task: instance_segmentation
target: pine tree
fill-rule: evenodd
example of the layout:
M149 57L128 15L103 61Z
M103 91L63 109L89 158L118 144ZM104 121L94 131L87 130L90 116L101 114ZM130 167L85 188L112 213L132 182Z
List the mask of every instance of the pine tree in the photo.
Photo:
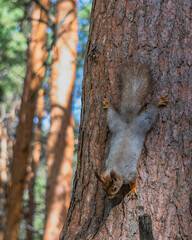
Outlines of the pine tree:
M171 0L167 1L99 1L93 0L90 30L86 53L84 71L84 77L82 89L82 112L80 130L77 168L69 211L59 239L79 239L123 239L186 239L191 239L190 218L191 220L190 204L190 117L192 108L189 107L191 99L190 67L191 63L190 36L191 32L190 23L190 0L178 1ZM130 60L143 63L148 65L152 74L153 83L148 101L154 100L168 92L169 103L161 112L152 130L146 139L143 153L139 161L137 185L138 200L130 200L126 194L119 199L108 200L102 189L102 185L95 178L94 171L104 171L106 155L109 150L110 135L106 123L106 114L102 103L104 98L110 99L117 110L120 102L117 75L122 63Z

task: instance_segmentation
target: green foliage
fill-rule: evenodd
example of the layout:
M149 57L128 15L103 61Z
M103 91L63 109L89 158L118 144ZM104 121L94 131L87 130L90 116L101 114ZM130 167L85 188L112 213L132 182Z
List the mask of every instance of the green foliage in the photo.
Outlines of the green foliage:
M47 175L46 168L46 162L42 160L42 162L41 160L37 169L35 179L34 194L35 210L33 214L33 232L34 240L41 240L42 238L44 226L45 216L45 202L46 182ZM20 223L19 230L20 228L19 239L20 240L24 240L26 239L27 229L27 223L26 219L23 218ZM28 210L29 193L28 189L25 189L23 196L23 206L24 212L27 212Z
M35 200L36 206L34 216L34 223L33 225L35 230L34 237L35 240L39 240L42 239L43 229L44 229L45 211L45 197L46 185L46 181L47 175L45 165L46 167L46 163L45 161L41 161L38 167L38 169L36 173L36 178L34 190Z
M86 45L89 31L89 27L91 8L92 6L91 1L86 5L83 4L82 1L79 1L79 7L77 15L78 19L78 29L79 27L78 35L79 39L78 44L78 54L77 71L79 66L80 67L83 66L84 62L84 56L86 48Z
M82 4L82 1L80 1L80 7L78 11L78 19L79 21L83 19L87 19L90 20L90 14L92 5L91 1L86 5ZM87 27L87 24L86 25Z
M19 236L19 240L24 240L26 239L27 227L27 221L26 223L25 219L22 218L20 222L19 231L20 232ZM27 212L28 210L28 189L24 189L23 198L23 206L24 212Z
M9 100L11 101L14 97L16 93L20 95L25 74L26 62L27 38L24 33L20 32L20 23L24 16L24 8L28 1L20 1L16 0L12 1L0 0L0 7L1 5L0 12L0 63L1 61L0 70L0 101L5 101Z

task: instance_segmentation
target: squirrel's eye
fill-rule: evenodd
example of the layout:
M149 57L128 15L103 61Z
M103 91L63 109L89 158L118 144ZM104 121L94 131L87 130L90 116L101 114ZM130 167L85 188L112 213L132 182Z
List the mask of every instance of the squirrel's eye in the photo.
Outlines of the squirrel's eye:
M116 191L117 189L118 188L114 187L113 191Z

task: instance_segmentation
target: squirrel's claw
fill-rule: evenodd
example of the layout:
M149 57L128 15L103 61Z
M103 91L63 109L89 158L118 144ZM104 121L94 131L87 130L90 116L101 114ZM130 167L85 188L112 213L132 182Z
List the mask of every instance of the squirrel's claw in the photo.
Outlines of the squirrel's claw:
M128 193L129 199L134 200L132 199L137 199L137 195L135 191L131 191Z
M168 101L167 95L169 94L167 94L163 96L159 99L158 104L159 108L161 106L166 106Z
M109 105L109 103L107 99L105 98L104 97L103 104L103 109L108 109Z
M131 198L132 200L135 199L137 199L136 188L136 182L132 183L130 183L130 188L131 188L128 194L130 200Z

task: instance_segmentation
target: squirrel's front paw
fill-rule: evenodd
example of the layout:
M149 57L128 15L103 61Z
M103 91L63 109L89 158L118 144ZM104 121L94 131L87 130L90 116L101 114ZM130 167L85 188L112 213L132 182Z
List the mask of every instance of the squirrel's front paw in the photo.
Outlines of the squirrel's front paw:
M166 106L168 101L167 95L169 94L167 94L163 96L159 99L158 103L158 107L162 106Z
M131 198L132 200L137 198L136 189L136 182L134 183L130 183L130 188L131 188L128 194L130 200Z
M107 99L105 98L104 97L103 104L103 109L108 109L109 105L109 103Z

